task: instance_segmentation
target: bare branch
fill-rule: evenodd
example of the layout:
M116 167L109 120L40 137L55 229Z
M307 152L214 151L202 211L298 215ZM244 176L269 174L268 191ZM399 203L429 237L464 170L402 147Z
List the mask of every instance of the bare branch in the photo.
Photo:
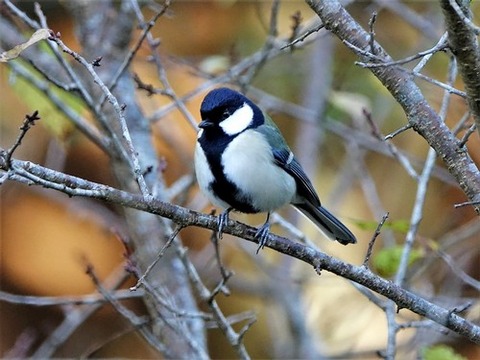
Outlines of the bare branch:
M128 129L122 106L118 102L117 98L112 94L110 90L99 77L94 68L95 66L85 60L81 55L70 49L58 37L54 37L50 39L58 44L62 50L73 57L77 61L84 66L92 77L94 81L101 89L107 99L112 105L118 118L122 133L122 136L125 141L128 152L127 160L132 162L131 166L139 187L143 194L147 194L151 193L146 184L137 154L133 144L129 129ZM122 146L119 150L124 147Z
M322 269L336 274L351 280L387 297L396 303L399 308L406 308L437 323L450 329L476 343L480 343L480 327L439 306L432 303L410 292L391 282L379 277L363 267L351 265L304 245L270 233L266 246L284 254L291 256L309 264L315 269ZM147 212L168 218L184 227L189 226L197 226L212 230L218 230L218 222L216 217L209 215L203 214L149 197L133 194L71 176L24 161L13 159L9 179L30 184L35 184L57 190L71 196L86 196ZM240 237L251 242L258 243L256 236L257 229L235 221L230 220L222 232ZM190 274L194 269L191 264L185 262L186 256L185 250L179 250L182 259ZM225 324L229 323L220 316L218 305L214 305L212 311L217 312L218 319ZM202 287L201 295L203 299L209 299L211 293ZM5 169L5 151L0 156L0 168ZM230 340L239 339L225 327L227 336ZM199 280L198 275L194 276ZM237 349L242 352L241 348Z
M402 65L425 57L428 55L432 55L440 51L444 51L448 47L447 42L448 37L446 32L440 39L435 46L428 50L423 51L411 56L399 60L381 63L370 63L356 62L357 65L367 68L380 67L392 66L397 65Z
M163 256L165 252L171 245L175 238L181 230L182 228L181 226L177 226L175 230L172 233L170 237L165 243L162 248L158 253L157 256L153 262L149 265L145 271L140 277L137 282L134 286L130 288L131 291L135 291L139 289L144 283L146 278L149 274L153 268Z
M474 118L477 125L477 129L480 130L480 79L478 75L480 72L480 50L477 39L478 29L471 21L470 1L466 0L441 0L440 3L445 17L448 34L449 45L452 52L458 60L459 71L464 82L466 91L468 96L468 103Z
M413 81L406 73L396 66L384 68L369 68L385 86L403 108L409 122L415 131L425 138L428 143L445 163L450 173L454 176L464 192L471 201L478 201L480 197L480 172L466 151L458 149L458 141L427 102L417 85ZM375 43L375 56L368 51L370 47L369 40L369 35L336 0L322 1L307 0L307 2L320 18L327 28L346 44L350 44L361 51L358 54L363 62L369 62L373 59L382 59L382 62L391 62L391 58L379 44ZM476 211L480 213L480 207L475 206Z
M37 307L49 306L68 305L86 305L104 303L109 301L104 296L98 293L76 296L65 296L67 297L59 296L32 296L12 294L0 290L0 300L13 304L26 305ZM119 301L122 300L144 297L144 291L142 290L133 293L129 290L115 290L109 295Z

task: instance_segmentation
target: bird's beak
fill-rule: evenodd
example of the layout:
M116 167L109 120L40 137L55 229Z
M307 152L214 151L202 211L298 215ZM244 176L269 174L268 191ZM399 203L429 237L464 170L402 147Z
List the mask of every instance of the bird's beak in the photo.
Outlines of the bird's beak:
M214 125L214 123L209 120L205 120L201 121L198 125L198 127L202 129L209 128L213 127Z

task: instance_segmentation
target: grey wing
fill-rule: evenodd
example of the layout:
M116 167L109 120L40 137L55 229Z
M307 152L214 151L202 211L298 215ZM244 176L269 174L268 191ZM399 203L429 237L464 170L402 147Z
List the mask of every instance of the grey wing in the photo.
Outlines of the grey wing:
M273 150L273 153L276 164L282 168L294 178L297 186L297 194L309 202L313 205L317 207L321 206L319 198L311 182L300 164L295 158L292 152L288 149L281 150Z
M300 164L296 160L290 150L286 150L274 151L274 157L277 164L294 177L297 185L297 193L299 197L298 201L291 203L296 207L311 220L330 238L339 242L344 245L352 243L356 243L356 239L352 232L332 214L328 210L321 206L320 201L310 181L303 170Z
M295 158L293 154L290 150L278 129L270 119L266 116L266 125L258 127L257 131L262 132L268 141L271 148L275 163L294 178L297 188L297 198L291 203L296 207L311 220L330 238L338 241L344 245L352 243L356 243L356 239L352 232L328 211L322 207L317 194L311 182L301 166Z
M272 150L275 163L293 177L297 186L297 194L308 202L317 207L321 205L319 198L311 182L300 164L295 158L285 141L278 128L268 115L264 114L266 122L266 124L257 128L256 130L264 134Z

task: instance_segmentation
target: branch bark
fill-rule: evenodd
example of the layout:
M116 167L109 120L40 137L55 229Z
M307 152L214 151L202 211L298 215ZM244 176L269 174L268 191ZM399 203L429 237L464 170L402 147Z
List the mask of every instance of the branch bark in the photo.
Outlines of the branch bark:
M271 234L265 246L309 264L318 272L325 270L362 285L388 298L397 304L398 309L407 309L431 320L467 338L471 341L480 344L480 327L457 315L454 310L445 309L397 285L374 274L366 267L349 264L323 253L303 244L294 242L286 238ZM72 176L37 165L27 161L12 159L9 167L6 161L6 151L0 150L0 169L7 171L8 179L32 185L39 185L59 191L71 196L81 196L93 198L168 218L182 227L195 226L218 231L217 217L200 213L150 197L134 194ZM230 219L223 232L245 239L251 242L257 243L256 234L257 229Z
M445 19L448 33L448 40L450 49L455 56L457 60L461 76L465 85L465 89L467 94L468 104L471 110L477 126L477 131L480 133L480 50L478 45L477 36L470 25L471 13L469 8L470 0L441 0L440 2Z

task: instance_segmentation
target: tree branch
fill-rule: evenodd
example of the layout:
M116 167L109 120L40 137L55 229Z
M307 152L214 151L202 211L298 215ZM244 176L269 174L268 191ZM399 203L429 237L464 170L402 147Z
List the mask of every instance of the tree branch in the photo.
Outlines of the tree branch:
M402 107L412 128L421 135L443 160L447 167L469 199L473 202L480 201L480 174L477 167L470 157L465 149L460 149L456 138L428 103L419 88L408 74L398 66L369 68L372 72L382 83ZM370 34L361 27L342 6L338 1L334 0L323 1L319 0L305 0L318 15L327 29L337 36L342 42L349 43L362 51L356 53L364 63L376 62L392 62L392 59L378 43L374 42L375 55L370 53ZM479 205L473 205L478 214L480 210Z
M8 171L8 179L32 185L39 185L62 192L70 196L84 196L147 212L167 218L183 227L194 226L212 230L218 230L218 222L215 216L204 214L152 198L130 193L104 185L88 181L40 166L27 161L11 159L11 167L6 166L6 151L0 150L0 169ZM473 342L480 344L480 327L458 316L455 312L436 305L410 292L395 284L376 275L364 267L351 265L303 244L294 242L286 238L270 234L266 246L279 252L295 258L311 265L317 271L325 270L360 284L394 301L399 309L405 308L429 319L467 338ZM224 232L244 239L251 242L257 243L256 233L257 229L229 219L228 224L224 227Z
M469 7L470 1L466 0L441 0L440 2L446 22L450 49L457 59L458 63L459 71L464 82L467 95L468 103L476 123L478 131L480 131L480 51L475 30L476 28L472 28L471 15Z

